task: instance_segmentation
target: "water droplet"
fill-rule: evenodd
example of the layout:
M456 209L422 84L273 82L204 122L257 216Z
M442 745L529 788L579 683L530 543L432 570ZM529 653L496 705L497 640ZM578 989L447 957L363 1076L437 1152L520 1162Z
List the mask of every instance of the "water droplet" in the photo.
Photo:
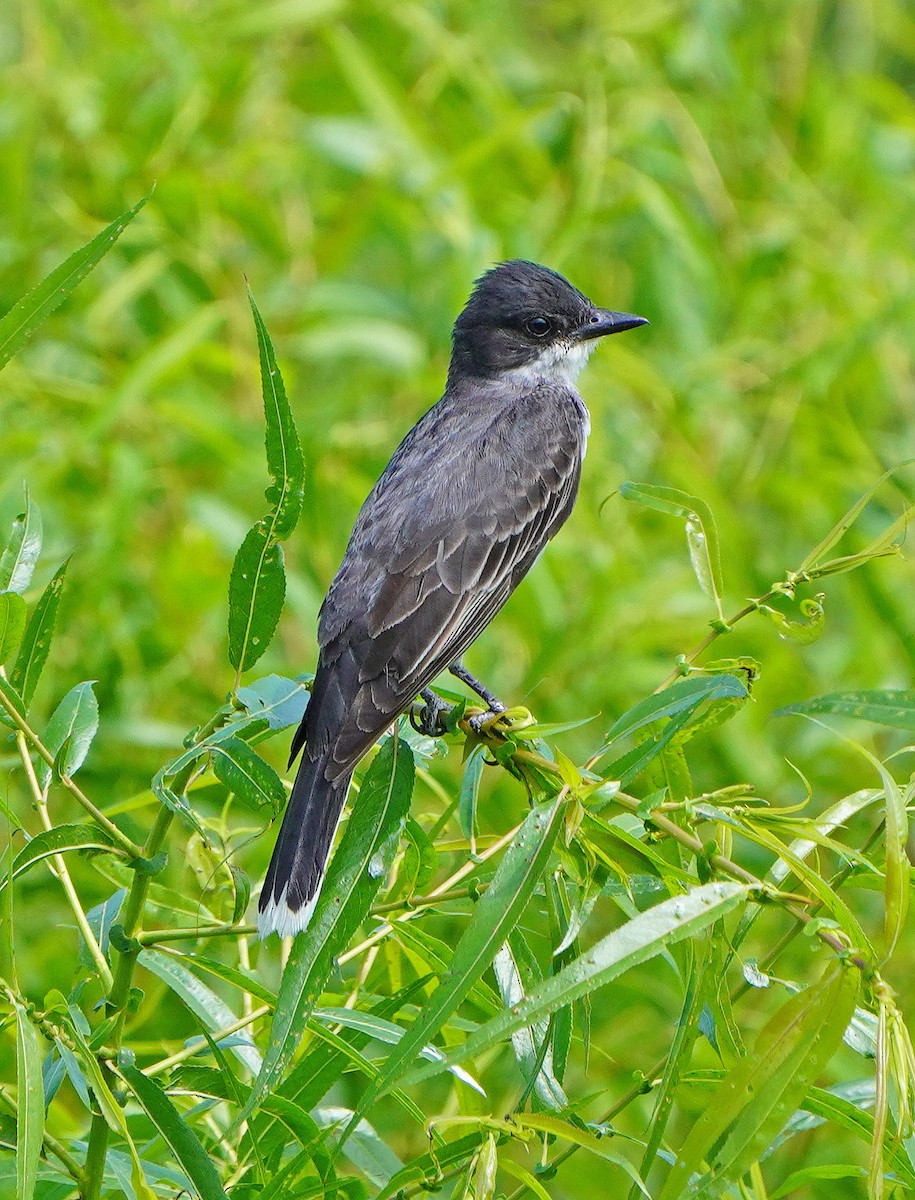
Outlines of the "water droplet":
M385 870L385 866L383 857L380 853L376 853L370 860L368 867L368 874L373 878L378 878L384 874Z

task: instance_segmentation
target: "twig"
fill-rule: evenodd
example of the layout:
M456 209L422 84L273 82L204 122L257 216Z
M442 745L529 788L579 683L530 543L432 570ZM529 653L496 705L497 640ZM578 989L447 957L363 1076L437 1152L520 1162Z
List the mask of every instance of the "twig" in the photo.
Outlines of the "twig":
M132 858L142 857L143 850L126 835L102 812L95 806L69 776L61 775L60 780L64 787L73 795L88 814L111 835L112 839ZM54 757L28 723L1 690L0 703L43 760L53 769L55 761Z
M86 916L62 854L54 854L53 866L48 862L48 868L61 884L75 917L77 924L96 967L106 992L110 991L113 981L111 970ZM31 788L41 823L47 832L53 828L47 809L47 792L42 789L36 776L23 732L19 730L16 735L16 739L24 769Z

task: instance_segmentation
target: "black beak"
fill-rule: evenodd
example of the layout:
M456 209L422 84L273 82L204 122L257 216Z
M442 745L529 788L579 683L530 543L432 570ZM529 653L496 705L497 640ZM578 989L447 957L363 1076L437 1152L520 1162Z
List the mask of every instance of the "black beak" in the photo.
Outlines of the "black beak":
M580 340L588 340L650 324L646 318L632 314L594 308L591 313L589 320L576 331L576 337Z

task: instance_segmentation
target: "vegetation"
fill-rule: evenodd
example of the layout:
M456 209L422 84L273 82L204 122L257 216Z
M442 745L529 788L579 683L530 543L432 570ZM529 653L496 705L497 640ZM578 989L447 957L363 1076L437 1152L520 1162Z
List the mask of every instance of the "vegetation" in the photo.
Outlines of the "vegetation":
M915 643L905 532L911 514L912 264L915 26L904 4L644 5L343 5L332 0L68 5L42 0L1 12L4 230L0 242L0 757L7 824L0 901L0 1196L71 1197L499 1196L873 1197L915 1193L915 1067L905 1008L915 959L907 913ZM268 861L290 734L306 705L317 611L359 504L404 430L441 391L450 323L483 266L517 254L555 265L599 302L647 314L652 329L602 347L582 381L594 425L577 512L468 660L514 708L481 740L457 707L446 739L424 739L404 720L364 764L313 926L289 948L254 939L250 900Z

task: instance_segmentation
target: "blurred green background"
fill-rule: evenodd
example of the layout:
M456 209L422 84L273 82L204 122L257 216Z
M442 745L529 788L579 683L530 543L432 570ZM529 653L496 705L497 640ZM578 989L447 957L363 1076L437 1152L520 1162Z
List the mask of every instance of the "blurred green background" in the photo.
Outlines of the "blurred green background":
M101 266L5 370L0 385L0 519L4 528L20 507L24 479L45 516L46 548L35 595L67 555L74 555L53 659L37 701L47 713L71 683L97 678L103 725L81 779L105 805L143 793L153 772L230 689L225 633L227 576L241 536L261 511L266 480L255 338L244 291L247 277L277 347L308 462L305 512L287 554L290 596L277 639L256 670L294 674L314 667L316 613L360 503L404 432L440 393L448 361L450 326L478 272L503 257L526 256L559 269L599 303L648 315L652 327L603 345L580 384L594 419L580 502L569 524L467 660L508 702L527 704L542 721L599 716L559 742L573 757L588 754L617 714L657 686L714 615L690 568L681 524L611 495L626 478L673 486L704 498L718 517L728 614L792 569L880 472L915 453L915 273L915 12L903 0L587 3L581 0L380 4L311 0L12 1L0 8L0 309L156 184L153 198ZM874 780L863 760L819 728L770 718L777 705L842 688L911 686L915 647L912 563L903 556L827 582L825 635L812 646L780 641L772 624L756 617L716 644L714 656L752 654L763 664L754 706L690 749L697 785L711 788L748 779L775 803L798 802L805 792L788 759L809 776L817 807ZM905 475L883 488L843 548L860 548L899 512L910 490ZM484 828L503 829L524 811L520 788L488 780L480 812ZM645 1067L640 1009L630 1010L631 1056L613 1069ZM255 880L267 862L271 836L246 848L241 860ZM61 903L43 878L42 923ZM860 739L882 751L896 743L861 726ZM436 767L446 783L461 770L456 752Z

